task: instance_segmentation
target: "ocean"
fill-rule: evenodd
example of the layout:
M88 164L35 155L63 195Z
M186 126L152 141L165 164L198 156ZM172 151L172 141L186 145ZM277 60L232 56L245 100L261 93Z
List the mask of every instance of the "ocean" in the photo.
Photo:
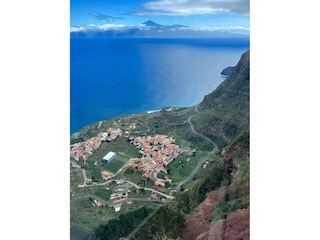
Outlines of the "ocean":
M203 97L214 90L225 78L219 74L225 67L236 65L242 53L249 49L249 38L215 39L152 39L120 38L116 39L108 38L70 38L70 134L74 133L83 127L98 121L129 114L161 109L165 107L187 107L195 105L202 101Z

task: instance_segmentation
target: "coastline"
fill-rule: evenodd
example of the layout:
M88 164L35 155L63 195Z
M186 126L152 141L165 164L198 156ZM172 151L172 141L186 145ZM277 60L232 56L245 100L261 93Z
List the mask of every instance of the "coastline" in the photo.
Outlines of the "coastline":
M156 110L146 111L147 114L156 113L154 112L159 112L163 109L160 109Z
M112 119L116 118L120 118L128 116L137 115L146 114L150 114L160 112L165 109L173 109L186 108L190 108L194 107L200 103L200 102L197 104L185 107L165 107L161 109L152 110L148 111L143 111L141 112L124 115L122 115L115 117L109 118L102 120L94 122L90 124L86 125L82 127L77 131L72 133L70 131L70 137L72 137L73 138L78 136L83 129L91 126L94 125L98 124L99 128L101 126L104 121L112 120Z
M97 124L99 124L98 126L100 127L103 122L106 121L116 118L119 118L127 116L135 115L146 114L144 113L149 114L150 114L162 111L162 110L166 108L161 108L163 109L158 109L154 110L139 112L140 113L135 113L124 115L119 116L105 119L103 120L97 121L90 124L86 125L82 127L77 131L72 133L71 131L70 133L70 137L77 137L77 135L79 135L81 130L87 127Z

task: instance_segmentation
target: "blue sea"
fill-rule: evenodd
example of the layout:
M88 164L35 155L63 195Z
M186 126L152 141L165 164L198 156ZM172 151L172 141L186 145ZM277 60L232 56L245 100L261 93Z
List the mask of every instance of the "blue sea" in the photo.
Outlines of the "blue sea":
M225 67L236 65L242 53L249 49L249 39L245 38L238 39L234 38L230 39L147 39L125 38L118 39L106 38L70 38L70 85L71 89L70 96L70 132L74 133L83 127L98 121L124 115L160 109L167 106L182 107L187 107L195 105L202 101L204 96L214 90L225 78L219 74Z

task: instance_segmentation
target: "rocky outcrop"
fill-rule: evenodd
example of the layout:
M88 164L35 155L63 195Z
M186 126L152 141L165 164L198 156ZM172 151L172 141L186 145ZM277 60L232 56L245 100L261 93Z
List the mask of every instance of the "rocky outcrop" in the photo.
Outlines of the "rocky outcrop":
M223 70L220 74L223 75L228 76L233 72L231 71L235 68L231 66L228 67L224 69Z
M212 212L219 203L219 202L223 200L227 192L227 188L220 188L219 190L213 191L208 194L206 198L197 208L194 214L186 216L185 226L182 237L185 240L193 240L198 239L196 240L204 239L208 236L210 229L210 220Z
M221 225L211 225L211 217L213 212L221 201L225 200L227 194L232 194L238 191L243 191L248 193L249 189L244 185L232 184L227 187L222 187L219 189L208 193L206 198L196 209L194 213L186 216L185 226L184 227L182 237L183 240L207 240L211 236L215 236L221 233ZM229 221L227 227L232 228L233 222L237 215L233 216L232 213L225 219ZM242 225L247 226L248 224L243 223ZM237 231L237 226L233 231ZM240 227L241 231L245 228ZM243 222L246 220L243 218ZM224 239L223 237L218 239ZM228 219L230 216L230 221ZM249 231L249 228L246 229Z
M249 233L250 225L249 219L250 217L250 210L248 209L242 209L235 212L233 212L224 220L223 221L216 224L211 224L210 229L206 239L211 240L249 240L250 238L250 231Z

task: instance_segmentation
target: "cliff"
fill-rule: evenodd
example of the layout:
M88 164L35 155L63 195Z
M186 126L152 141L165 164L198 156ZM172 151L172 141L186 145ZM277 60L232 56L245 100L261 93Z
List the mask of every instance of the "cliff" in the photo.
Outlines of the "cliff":
M205 96L202 102L200 103L198 108L201 113L193 118L194 124L197 131L200 132L210 138L221 146L229 144L239 134L243 131L247 131L249 128L249 95L250 63L250 57L249 50L242 55L240 60L233 70L230 76L215 90L210 94Z

